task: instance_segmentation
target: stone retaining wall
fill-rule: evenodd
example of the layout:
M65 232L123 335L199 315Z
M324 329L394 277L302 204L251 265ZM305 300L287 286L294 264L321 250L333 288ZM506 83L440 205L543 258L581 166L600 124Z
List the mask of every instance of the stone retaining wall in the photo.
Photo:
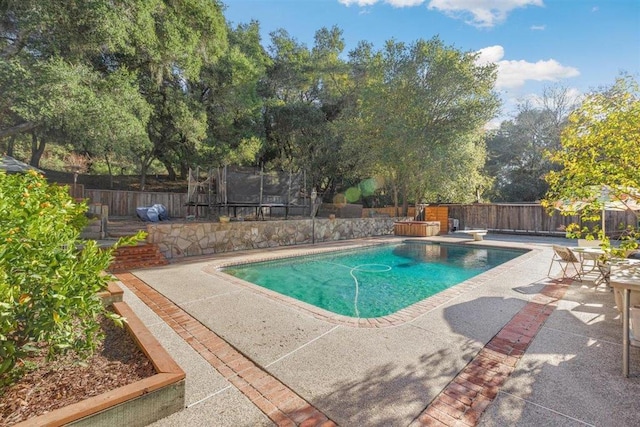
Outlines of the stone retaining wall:
M159 223L147 225L147 243L155 243L167 259L252 249L305 244L316 242L335 241L393 234L394 223L401 218L338 218L334 219L316 218L317 219L270 221L254 221L222 223L213 222L181 223Z

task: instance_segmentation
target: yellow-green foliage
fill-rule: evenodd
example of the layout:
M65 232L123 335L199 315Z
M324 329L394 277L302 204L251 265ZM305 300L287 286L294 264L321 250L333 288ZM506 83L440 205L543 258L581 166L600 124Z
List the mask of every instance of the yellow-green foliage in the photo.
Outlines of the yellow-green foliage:
M599 196L601 189L606 187L612 200L639 199L640 190L640 93L637 82L629 76L621 76L611 88L588 95L580 107L570 115L568 124L561 136L561 149L553 153L549 153L552 161L561 166L560 170L549 173L546 178L550 186L543 204L552 210L555 202L583 202L581 212L565 212L569 214L578 214L586 221L599 221L604 202ZM574 225L571 229L578 234L588 231ZM635 230L626 230L631 235Z
M623 189L640 186L640 101L635 81L621 79L607 92L593 94L587 97L580 108L570 115L568 124L561 136L561 149L551 155L551 159L562 166L561 170L549 174L547 178L550 188L547 200L561 200L565 198L591 196L587 193L592 186L607 185L611 187Z
M43 342L48 344L49 356L72 349L81 354L89 354L95 347L99 329L97 315L105 312L97 293L107 287L109 277L103 274L112 259L112 250L101 250L95 241L79 241L80 232L85 223L86 204L74 202L65 187L49 185L42 176L34 172L11 175L0 172L0 384L8 381L16 362L32 351L34 343Z

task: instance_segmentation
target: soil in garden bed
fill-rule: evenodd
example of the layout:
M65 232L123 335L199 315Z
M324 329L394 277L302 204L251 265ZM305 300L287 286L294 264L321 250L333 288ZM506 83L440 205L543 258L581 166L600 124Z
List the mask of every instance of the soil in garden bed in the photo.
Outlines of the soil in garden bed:
M109 319L103 318L100 323L106 337L93 356L82 362L76 355L68 354L53 362L47 363L42 356L28 359L27 362L39 365L36 369L29 372L17 382L0 391L0 426L8 426L126 385L156 374L155 369L144 353L140 350L126 330L117 326Z

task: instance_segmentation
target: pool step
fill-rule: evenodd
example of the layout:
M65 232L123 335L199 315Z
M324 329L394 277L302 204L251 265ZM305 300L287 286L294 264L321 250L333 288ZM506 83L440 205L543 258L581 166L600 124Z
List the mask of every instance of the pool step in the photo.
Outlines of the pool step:
M134 269L166 265L169 263L167 259L161 253L157 244L143 244L136 246L129 246L117 248L114 253L115 257L109 268L112 273L128 271Z

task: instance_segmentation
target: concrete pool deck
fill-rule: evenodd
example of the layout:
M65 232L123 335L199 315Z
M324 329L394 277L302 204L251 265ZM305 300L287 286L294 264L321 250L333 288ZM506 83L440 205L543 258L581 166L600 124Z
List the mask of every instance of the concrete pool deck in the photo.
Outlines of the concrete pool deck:
M552 256L551 243L570 244L563 239L489 234L483 241L470 244L522 247L533 249L528 254L453 288L450 293L413 308L411 315L383 324L351 324L248 286L212 270L217 263L234 261L237 257L257 259L367 243L358 241L225 254L117 275L124 285L126 301L187 373L186 409L154 424L158 426L241 426L296 425L382 426L434 425L599 425L640 425L640 348L631 348L631 378L622 377L622 330L612 293L602 287L596 289L580 283L558 283L545 277ZM467 242L471 240L444 236L425 240ZM389 238L367 241L393 241Z

